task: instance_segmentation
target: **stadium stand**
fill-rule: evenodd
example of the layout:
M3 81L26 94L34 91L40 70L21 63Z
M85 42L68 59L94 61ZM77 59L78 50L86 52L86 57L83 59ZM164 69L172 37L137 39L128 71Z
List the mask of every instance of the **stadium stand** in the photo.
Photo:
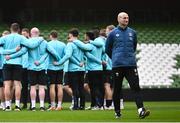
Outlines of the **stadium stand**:
M138 66L140 81L140 86L143 88L165 88L180 87L180 43L179 45L180 39L180 32L178 28L179 26L175 24L174 26L170 25L149 25L147 24L139 26L140 25L134 26L137 30L138 34L137 57L138 63L137 61ZM128 87L128 85L124 85L124 87Z
M137 61L138 66L140 81L140 85L143 87L150 87L148 88L155 87L159 87L163 86L166 87L170 87L174 81L171 77L174 75L180 75L177 68L175 68L175 67L177 63L176 56L180 54L180 45L176 44L169 44L167 43L163 44L159 43L155 44L151 43L147 44L143 43L141 44L139 44L137 48L141 51L139 52L141 53L137 54L137 58L139 58L138 63Z
M137 62L140 80L140 86L143 88L165 88L176 87L174 88L180 87L180 34L179 25L165 25L143 24L141 25L136 25L132 26L137 30L138 36L137 34L138 38L137 51L138 49L137 56L138 62ZM91 24L85 24L87 25L79 24L73 24L43 23L30 23L25 25L27 26L25 27L31 28L35 26L40 28L41 34L41 35L45 37L45 39L49 40L48 35L49 37L49 32L53 29L57 29L59 36L59 40L66 42L67 37L67 33L70 28L75 27L79 28L80 32L80 39L83 40L83 35L85 31L90 29L97 25ZM1 24L0 29L1 33L4 29L8 29L6 25L2 25ZM126 80L124 80L123 87L128 88L129 88L129 86ZM107 26L106 25L100 24L99 28L103 28Z

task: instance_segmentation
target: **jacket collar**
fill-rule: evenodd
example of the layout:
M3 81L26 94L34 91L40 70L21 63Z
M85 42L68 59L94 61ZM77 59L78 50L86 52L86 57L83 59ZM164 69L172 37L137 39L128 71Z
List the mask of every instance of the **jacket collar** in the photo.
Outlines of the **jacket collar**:
M120 30L125 31L127 28L128 27L124 28L123 28L118 25L117 28Z

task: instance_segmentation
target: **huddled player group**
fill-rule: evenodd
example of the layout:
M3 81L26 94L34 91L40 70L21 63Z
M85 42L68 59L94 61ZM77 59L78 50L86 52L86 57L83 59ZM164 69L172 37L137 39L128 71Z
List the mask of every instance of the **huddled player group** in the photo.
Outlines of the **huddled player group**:
M87 109L92 110L99 110L114 109L116 118L121 118L121 109L124 109L122 90L122 83L124 76L128 81L130 86L134 93L139 115L140 118L144 118L150 114L150 111L144 108L139 85L139 80L137 71L137 67L135 59L135 52L137 43L136 38L136 33L132 28L127 27L129 19L127 13L122 12L118 14L118 26L109 25L104 29L93 28L85 32L83 41L79 41L79 32L77 28L73 28L68 31L67 40L67 44L64 43L58 40L58 33L56 30L52 30L49 35L50 41L46 41L40 33L39 29L36 26L31 29L23 28L21 31L18 23L11 24L10 31L4 31L0 39L0 94L1 106L4 111L11 111L12 107L11 103L14 96L15 103L14 110L19 111L27 107L28 93L30 93L30 104L29 108L32 112L37 110L36 101L37 91L39 96L40 110L43 111L47 110L51 111L55 110L58 111L62 110L63 88L72 98L72 104L70 107L71 110L83 110ZM85 94L86 90L91 95L91 103L89 107L85 107ZM46 95L50 100L50 106L46 109L44 102ZM48 95L45 92L45 88L48 88ZM20 106L20 100L22 100L23 106Z

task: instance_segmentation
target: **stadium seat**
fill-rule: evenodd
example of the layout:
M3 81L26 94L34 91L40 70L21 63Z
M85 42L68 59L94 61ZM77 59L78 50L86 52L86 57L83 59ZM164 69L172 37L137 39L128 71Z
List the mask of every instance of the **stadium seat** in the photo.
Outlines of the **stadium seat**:
M177 63L177 60L175 60L176 57L179 53L179 45L174 43L173 44L165 43L163 44L159 43L155 44L151 43L147 44L145 43L139 44L139 46L140 52L135 56L139 59L137 63L139 73L140 83L141 87L150 87L162 87L160 86L166 87L170 87L174 81L172 78L173 75L180 74L180 70L173 67L175 67Z

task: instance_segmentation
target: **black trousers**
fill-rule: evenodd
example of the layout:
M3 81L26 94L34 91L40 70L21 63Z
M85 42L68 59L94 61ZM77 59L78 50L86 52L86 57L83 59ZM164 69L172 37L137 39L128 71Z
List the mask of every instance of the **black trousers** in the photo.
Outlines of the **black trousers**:
M27 105L28 97L29 96L28 93L28 70L23 68L23 70L22 75L23 73L22 78L22 83L21 81L22 85L21 96L22 103L25 105Z
M94 103L92 104L91 105L91 106L95 106L102 107L104 103L104 92L105 94L104 85L102 71L88 71L89 82L91 95L91 103Z
M129 84L131 89L133 92L135 99L135 103L136 101L137 108L139 108L143 107L143 102L142 98L141 91L139 84L139 78L138 74L137 67L116 67L118 68L113 68L113 74L114 86L113 99L115 108L115 112L120 112L120 94L122 91L122 86L123 78L125 77L127 80Z
M80 108L85 108L85 98L84 83L84 71L78 71L76 72L69 72L68 74L70 85L72 88L73 95L74 99L74 107L72 108L76 109L79 108L78 99L79 97L80 99Z

